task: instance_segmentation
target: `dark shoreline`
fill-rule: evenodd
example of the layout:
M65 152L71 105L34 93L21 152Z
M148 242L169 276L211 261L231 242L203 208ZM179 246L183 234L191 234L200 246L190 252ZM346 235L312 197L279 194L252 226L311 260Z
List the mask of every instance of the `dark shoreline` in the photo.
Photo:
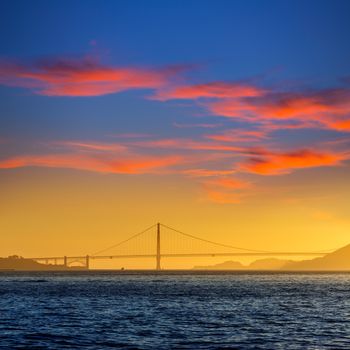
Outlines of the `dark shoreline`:
M0 277L6 275L17 275L30 274L35 275L39 274L55 275L91 275L97 274L98 275L123 275L128 276L132 275L157 276L170 276L187 275L191 276L210 275L285 275L318 274L322 275L327 274L350 274L349 270L290 270L286 271L278 270L244 270L246 271L238 270L163 270L159 271L155 270L124 270L102 269L94 269L92 270L0 270Z

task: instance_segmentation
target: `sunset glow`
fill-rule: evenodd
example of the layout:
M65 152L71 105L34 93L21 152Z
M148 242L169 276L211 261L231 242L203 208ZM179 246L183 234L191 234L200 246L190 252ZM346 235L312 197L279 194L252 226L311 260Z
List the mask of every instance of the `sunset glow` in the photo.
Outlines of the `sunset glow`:
M350 101L348 20L341 9L329 11L330 2L317 4L318 11L314 12L312 2L284 8L282 3L255 2L255 13L268 12L268 20L259 15L252 20L250 5L243 2L223 2L219 5L190 2L186 11L178 2L157 3L150 12L146 4L139 3L138 11L122 2L100 4L94 22L90 20L96 9L88 6L79 16L79 30L76 23L78 14L74 6L68 10L42 2L40 12L34 4L24 3L18 8L5 1L2 7L2 49L0 57L0 228L2 239L0 255L46 256L88 254L124 239L153 223L162 222L210 240L252 249L286 251L313 251L333 249L350 243ZM97 263L95 267L151 267L155 262L143 259ZM164 267L181 268L208 263L208 258L189 258L178 260L164 259ZM25 23L29 15L33 23L30 27L16 23ZM215 256L213 264L224 260Z

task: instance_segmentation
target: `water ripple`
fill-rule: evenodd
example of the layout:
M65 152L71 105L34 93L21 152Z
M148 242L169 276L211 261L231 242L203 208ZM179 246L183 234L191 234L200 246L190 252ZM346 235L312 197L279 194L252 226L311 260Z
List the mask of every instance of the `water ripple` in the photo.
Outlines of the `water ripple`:
M111 348L134 349L350 349L350 274L264 274L182 275L124 275L101 273L67 275L46 273L26 274L7 273L0 276L0 349L106 349Z

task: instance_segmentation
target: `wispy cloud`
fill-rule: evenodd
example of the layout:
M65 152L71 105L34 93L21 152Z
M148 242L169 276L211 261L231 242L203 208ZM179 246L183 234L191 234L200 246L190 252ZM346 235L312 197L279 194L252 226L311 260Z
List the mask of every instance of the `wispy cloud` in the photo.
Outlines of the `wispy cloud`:
M43 167L76 169L101 173L130 174L174 174L185 177L197 184L208 199L218 203L237 203L256 190L256 185L247 180L258 175L271 176L289 174L301 169L342 165L350 157L347 139L336 139L350 133L350 90L348 86L333 89L297 88L290 90L286 87L276 86L269 88L254 83L241 81L233 82L216 81L202 84L191 84L184 79L178 80L178 75L184 70L185 66L175 66L159 69L129 66L107 65L95 58L84 57L80 59L50 59L29 64L0 61L0 84L9 86L26 88L37 94L51 96L96 96L138 89L150 89L154 91L152 99L160 101L181 100L205 110L212 123L192 121L172 124L174 134L179 136L164 137L140 132L119 133L106 135L107 142L76 140L50 142L43 154L22 154L0 159L0 168L4 169L34 166ZM281 140L281 135L300 132L304 129L321 129L316 131L337 136L327 143L329 139L318 143L316 152L315 142L306 140L304 148L291 147L291 142ZM281 130L289 130L288 133L276 133Z
M269 137L267 135L267 130L262 129L260 130L255 130L233 129L228 129L220 133L204 135L206 138L217 141L236 143L242 143L260 141Z
M244 195L240 193L231 192L227 192L216 190L210 189L206 189L206 195L208 200L215 203L222 204L236 204L241 203L242 199L243 199Z
M274 175L287 174L292 172L296 169L329 166L336 166L341 164L344 160L349 158L344 154L318 151L317 152L306 149L291 152L283 153L275 153L267 151L263 152L259 155L250 158L239 164L239 168L243 171L245 171L262 175Z
M204 98L235 98L259 96L263 94L263 90L255 86L244 83L236 82L231 83L218 81L219 82L212 82L204 84L193 85L183 86L178 87L159 90L153 97L153 99L164 101L172 99L189 99L194 100Z
M76 150L97 151L118 151L118 152L127 150L127 147L125 145L113 143L92 142L72 141L61 141L57 142L52 142L51 144L68 148Z
M212 129L217 128L222 126L222 124L220 123L210 124L212 123L191 123L193 124L187 123L180 123L174 122L173 125L174 126L177 128L199 128Z
M286 124L282 122L289 121L299 121L299 123L294 124L296 128L305 127L321 128L350 131L350 89L328 90L292 93L283 93L277 92L268 94L254 98L230 99L223 99L216 101L206 103L206 106L210 112L214 114L231 118L244 120L250 122L258 122L271 121L275 122L274 127L282 129L286 126L288 128L293 128L293 123Z
M235 178L225 175L227 176L217 176L205 179L201 181L202 188L205 194L207 199L213 202L224 204L233 204L240 203L243 198L247 196L249 192L247 190L252 188L252 183L248 182L248 181Z
M230 189L245 189L251 187L251 183L250 183L246 181L240 180L230 177L217 177L201 182L206 185L219 188Z
M97 157L92 155L70 154L53 154L51 155L30 155L13 157L0 161L0 169L6 169L26 167L37 167L62 168L82 170L102 173L125 174L135 174L156 173L160 170L177 164L182 161L180 156L138 156L130 158Z
M171 174L185 177L197 184L204 194L206 199L217 203L228 204L238 203L256 191L256 184L252 184L246 173L268 176L288 174L300 169L328 166L340 166L345 160L350 158L350 153L343 150L332 150L332 144L327 151L304 149L285 152L270 150L263 147L239 146L233 146L225 141L207 142L205 134L203 140L184 139L176 139L122 138L114 142L102 142L77 140L57 141L48 143L42 154L20 154L16 156L6 157L0 160L0 169L10 169L28 167L64 168L110 174ZM261 136L248 133L246 136L255 138Z
M202 178L208 177L223 176L230 175L236 173L237 171L233 169L226 169L228 170L220 169L215 169L195 168L192 168L181 171L183 172L181 173L187 176Z
M95 58L88 57L84 57L80 59L63 58L45 59L30 65L5 61L0 61L0 84L17 87L27 88L38 94L52 96L96 96L114 93L134 89L154 89L159 88L167 84L169 79L185 68L182 66L174 66L161 69L157 69L133 67L113 66L104 65Z
M132 146L143 147L147 148L170 149L177 149L203 151L219 151L240 152L245 150L242 147L225 144L214 142L202 140L196 140L188 138L165 138L163 139L142 140L138 141L130 141L126 142L127 145Z
M344 131L350 131L350 91L349 87L319 89L313 88L288 91L283 88L263 88L252 83L232 82L223 82L217 81L203 84L178 86L173 88L166 86L159 88L153 98L161 101L185 99L193 101L200 106L206 108L211 115L220 116L252 123L266 123L268 120L275 129L294 128L320 128Z

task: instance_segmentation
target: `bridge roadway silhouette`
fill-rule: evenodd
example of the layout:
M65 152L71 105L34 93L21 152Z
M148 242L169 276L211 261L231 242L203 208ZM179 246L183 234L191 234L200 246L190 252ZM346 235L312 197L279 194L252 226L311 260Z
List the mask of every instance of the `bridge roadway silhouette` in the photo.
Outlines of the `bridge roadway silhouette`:
M163 224L157 223L136 234L135 234L124 240L90 255L76 256L35 257L30 259L48 264L53 261L55 265L59 262L63 262L63 266L67 268L74 263L77 263L89 270L91 260L99 260L131 258L155 258L156 261L155 270L161 270L161 258L168 258L204 257L245 256L265 257L282 256L325 256L329 251L308 252L302 251L270 251L256 250L247 248L243 248L216 242L201 238L178 230ZM193 252L167 253L161 252L161 227L165 228L171 231L196 241L200 241L210 245L228 249L228 251L220 252L216 252L212 251L208 252ZM140 254L118 254L100 255L107 251L120 246L137 238L154 228L156 228L155 242L155 249L154 253Z

